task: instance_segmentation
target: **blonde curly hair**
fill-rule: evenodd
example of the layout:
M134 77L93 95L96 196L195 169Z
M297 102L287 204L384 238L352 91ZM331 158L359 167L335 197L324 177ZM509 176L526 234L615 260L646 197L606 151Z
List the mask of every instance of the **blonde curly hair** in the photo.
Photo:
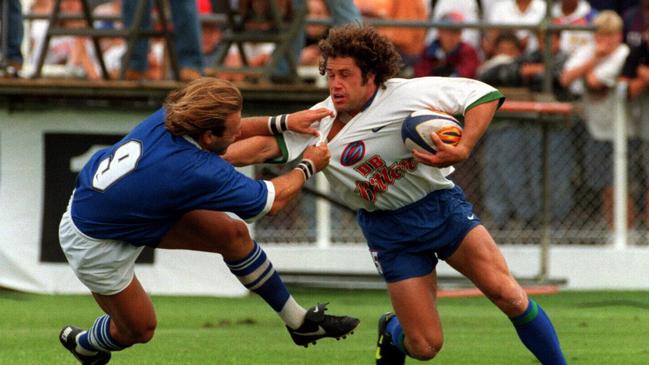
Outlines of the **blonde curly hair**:
M238 88L228 81L215 78L200 78L169 94L164 103L165 113L165 126L173 135L178 136L186 135L195 137L205 130L210 130L218 136L222 136L225 129L224 124L226 117L234 113L242 110L242 96Z

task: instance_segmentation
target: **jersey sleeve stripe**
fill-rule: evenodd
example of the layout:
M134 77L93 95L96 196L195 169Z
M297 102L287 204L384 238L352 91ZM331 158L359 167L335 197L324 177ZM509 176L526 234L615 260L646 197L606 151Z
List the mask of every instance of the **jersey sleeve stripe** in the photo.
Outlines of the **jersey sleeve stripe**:
M283 134L279 134L275 136L275 137L281 153L281 156L270 160L269 163L286 163L288 160L289 155L287 146Z
M472 103L465 109L465 113L471 109L479 105L496 100L499 100L498 107L499 108L504 103L505 99L505 97L500 91L496 90L489 93L483 96Z
M269 181L263 180L267 188L267 196L266 205L260 213L253 217L244 220L249 223L253 222L264 216L271 210L275 197L275 192L274 185Z

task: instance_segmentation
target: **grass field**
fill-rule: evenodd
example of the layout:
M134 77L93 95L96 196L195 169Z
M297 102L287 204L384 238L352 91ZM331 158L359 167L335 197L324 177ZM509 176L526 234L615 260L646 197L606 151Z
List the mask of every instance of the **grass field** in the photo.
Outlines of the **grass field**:
M279 364L372 364L377 317L390 308L387 297L383 291L346 291L294 289L293 294L301 304L309 306L319 301L330 301L330 312L357 315L362 321L355 334L340 342L326 339L307 349L293 345L281 322L257 296L235 299L196 297L153 297L159 322L155 337L149 344L136 346L123 352L114 354L112 364ZM534 297L554 319L569 364L649 364L649 292L603 292L562 292L556 295ZM49 296L0 291L0 364L74 364L74 359L58 344L58 331L65 324L76 324L86 328L100 314L91 296ZM440 298L439 305L445 331L444 349L432 363L451 364L537 364L535 360L521 344L508 320L483 297L468 298ZM410 359L409 364L421 363Z

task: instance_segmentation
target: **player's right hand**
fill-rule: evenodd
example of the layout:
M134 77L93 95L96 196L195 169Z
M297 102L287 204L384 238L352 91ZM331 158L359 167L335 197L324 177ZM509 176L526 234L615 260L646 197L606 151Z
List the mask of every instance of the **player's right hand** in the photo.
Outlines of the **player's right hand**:
M328 147L326 143L322 143L317 146L313 145L306 148L303 155L303 159L307 159L313 162L316 172L320 171L326 167L329 163L330 157L330 153Z
M316 109L299 111L288 115L288 119L287 121L289 130L297 133L306 134L310 134L316 137L320 135L319 130L313 124L326 117L330 117L334 115L333 111L325 108L320 108Z

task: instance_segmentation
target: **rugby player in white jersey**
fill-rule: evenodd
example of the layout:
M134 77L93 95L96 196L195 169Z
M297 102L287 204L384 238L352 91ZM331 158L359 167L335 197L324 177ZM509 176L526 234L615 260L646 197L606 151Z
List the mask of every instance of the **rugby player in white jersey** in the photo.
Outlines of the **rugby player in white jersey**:
M112 351L118 351L137 343L146 343L152 338L157 322L152 302L134 274L134 262L144 247L201 251L221 254L232 273L249 289L260 295L280 316L296 344L305 346L325 337L341 338L351 332L360 322L353 317L325 315L325 304L319 304L307 310L300 306L289 293L261 247L251 239L245 224L222 212L232 212L244 219L252 219L279 211L298 193L309 176L327 166L329 155L326 145L307 147L302 165L307 171L298 168L269 181L249 179L220 157L236 139L269 132L265 116L241 121L242 98L238 89L226 81L211 78L197 79L169 95L163 107L144 120L115 145L95 153L80 172L67 210L62 217L59 234L61 246L72 268L82 283L88 287L104 312L87 331L68 325L62 329L59 337L62 344L83 364L105 364L110 360ZM318 134L308 126L314 121L332 113L328 109L297 112L280 118L279 129Z
M403 364L407 355L420 360L432 359L440 350L443 342L441 321L436 306L437 279L435 269L438 259L442 259L473 282L512 322L522 342L544 364L566 364L552 323L538 304L529 298L511 274L496 244L465 199L462 190L449 179L453 164L467 159L505 98L499 91L481 82L471 79L428 77L408 80L393 78L399 71L400 58L388 40L369 27L348 26L332 30L320 44L322 55L320 71L327 76L330 96L313 108L330 108L337 113L314 124L326 138L332 158L329 165L323 171L334 193L357 211L357 217L378 270L385 280L394 311L380 316L376 358L376 364ZM435 134L436 155L407 150L400 137L401 122L412 112L426 108L464 117L463 137L457 146L444 145ZM236 165L242 156L256 156L256 161L271 160L286 162L299 158L308 146L318 141L318 137L288 132L279 137L260 137L235 143L225 157Z

